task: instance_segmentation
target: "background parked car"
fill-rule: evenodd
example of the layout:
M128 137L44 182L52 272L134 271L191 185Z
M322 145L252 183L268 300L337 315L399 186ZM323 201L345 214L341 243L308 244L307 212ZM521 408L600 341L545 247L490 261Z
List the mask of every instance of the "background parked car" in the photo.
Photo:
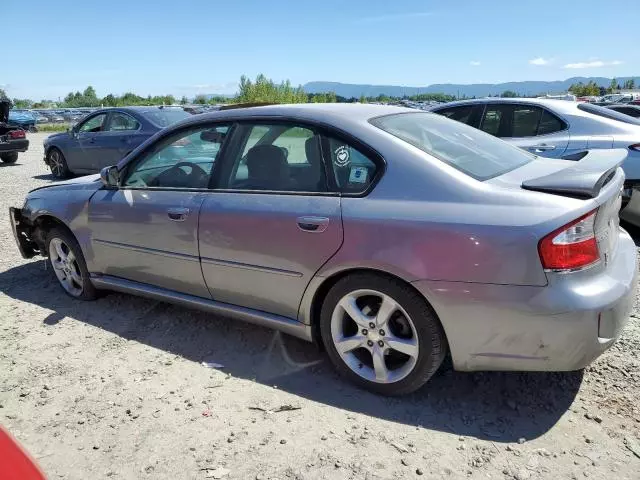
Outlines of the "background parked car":
M436 107L431 111L480 129L540 156L576 160L581 158L589 150L622 148L628 152L628 157L623 166L628 180L640 182L640 121L612 110L587 103L542 99L496 99L462 100Z
M604 105L619 104L626 104L640 100L640 94L630 93L619 93L615 94L611 94L603 96L600 100L592 103L602 106Z
M29 146L29 142L26 137L25 131L21 127L8 124L11 103L8 99L0 98L0 161L11 164L17 161L19 152L26 152Z
M623 105L612 105L605 107L610 109L630 116L636 118L640 118L640 105L627 104Z
M45 161L56 178L65 178L71 174L83 174L99 172L101 168L116 163L151 136L163 128L191 115L180 108L156 107L124 107L103 109L88 115L66 132L51 135L44 141Z
M13 109L9 111L8 120L8 124L13 126L17 126L27 131L35 131L36 119L35 115L31 112L27 110L19 109Z
M431 110L437 113L473 126L542 157L580 160L591 149L624 149L628 155L623 165L626 176L623 205L630 205L621 212L622 218L636 225L640 225L640 191L633 188L640 186L640 120L616 111L589 103L542 99L512 99L496 98L453 102Z
M47 111L42 114L48 118L49 123L64 123L64 117L60 114L56 112L52 111Z
M39 112L34 112L34 114L36 118L36 123L39 124L43 123L47 123L49 122L49 118Z

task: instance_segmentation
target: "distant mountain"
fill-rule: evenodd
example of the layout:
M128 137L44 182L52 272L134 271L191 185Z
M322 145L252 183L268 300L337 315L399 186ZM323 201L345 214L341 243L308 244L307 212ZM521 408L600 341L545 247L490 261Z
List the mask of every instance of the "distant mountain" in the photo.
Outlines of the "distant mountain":
M607 87L611 84L611 78L599 77L573 77L562 81L533 81L511 82L495 84L435 84L422 87L358 84L349 84L334 82L317 81L306 83L303 87L306 93L315 93L334 92L338 95L348 98L361 96L374 97L382 94L396 97L409 96L426 93L440 93L457 96L478 97L484 97L490 95L498 95L509 89L521 95L531 95L561 93L566 92L571 85L580 82L586 83L593 81L600 86ZM616 77L617 82L622 85L625 81L633 78L637 87L640 87L640 77Z

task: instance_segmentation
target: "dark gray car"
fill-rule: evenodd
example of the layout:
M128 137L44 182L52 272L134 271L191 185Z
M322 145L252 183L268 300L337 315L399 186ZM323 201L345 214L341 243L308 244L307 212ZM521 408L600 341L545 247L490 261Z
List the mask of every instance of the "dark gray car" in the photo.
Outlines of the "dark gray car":
M183 109L166 107L118 107L99 110L88 115L66 132L51 135L44 140L45 162L57 178L65 178L73 174L84 174L100 172L100 168L117 163L130 152L161 129L190 116Z
M421 387L438 369L448 351L457 370L573 370L583 368L615 342L627 320L635 295L637 268L635 243L618 223L626 150L590 151L580 162L539 158L469 126L429 113L394 107L341 104L306 104L235 109L194 116L162 131L113 166L96 175L44 187L29 193L22 208L11 208L12 225L22 256L47 255L58 283L75 299L92 300L101 289L133 293L271 327L307 340L322 342L337 369L358 384L384 394L406 393Z

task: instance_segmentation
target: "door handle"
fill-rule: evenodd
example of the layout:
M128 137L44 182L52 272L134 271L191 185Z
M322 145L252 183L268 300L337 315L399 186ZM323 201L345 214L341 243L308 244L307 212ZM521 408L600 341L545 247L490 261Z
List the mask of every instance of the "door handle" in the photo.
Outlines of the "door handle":
M313 232L317 233L324 232L327 228L329 224L329 218L323 217L307 216L297 217L297 224L299 229L306 232Z
M167 210L167 214L170 220L177 221L185 221L188 216L190 212L189 208L171 208Z
M536 145L530 148L534 151L537 152L550 151L555 149L556 147L553 145L539 144L541 145Z

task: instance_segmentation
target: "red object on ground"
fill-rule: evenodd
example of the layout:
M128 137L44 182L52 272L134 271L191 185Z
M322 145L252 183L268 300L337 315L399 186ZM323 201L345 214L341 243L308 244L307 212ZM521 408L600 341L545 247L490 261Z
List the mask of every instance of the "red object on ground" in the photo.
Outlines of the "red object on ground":
M0 425L0 479L5 480L46 480L45 476L30 456L4 428Z

